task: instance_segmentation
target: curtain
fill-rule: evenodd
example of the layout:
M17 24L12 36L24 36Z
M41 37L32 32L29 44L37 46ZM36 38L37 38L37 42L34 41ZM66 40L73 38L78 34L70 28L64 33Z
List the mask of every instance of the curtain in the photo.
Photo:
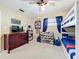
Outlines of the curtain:
M57 16L56 18L57 28L59 33L61 33L61 23L63 19L62 16Z
M46 31L48 27L48 18L44 18L43 23L43 32L47 32Z

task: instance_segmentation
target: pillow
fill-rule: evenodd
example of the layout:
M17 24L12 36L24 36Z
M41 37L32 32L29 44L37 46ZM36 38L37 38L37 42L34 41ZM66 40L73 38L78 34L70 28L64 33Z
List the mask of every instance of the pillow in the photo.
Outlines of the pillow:
M67 36L62 36L62 38L67 38Z
M67 45L66 47L67 49L70 48L75 48L75 45Z

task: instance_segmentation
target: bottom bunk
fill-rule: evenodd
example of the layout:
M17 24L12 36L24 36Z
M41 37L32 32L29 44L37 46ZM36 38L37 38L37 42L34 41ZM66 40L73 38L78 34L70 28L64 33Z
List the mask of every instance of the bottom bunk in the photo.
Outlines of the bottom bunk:
M69 56L68 55L69 59L75 59L75 51L76 53L75 48L75 38L74 40L67 38L62 38L62 43L65 48L66 51Z

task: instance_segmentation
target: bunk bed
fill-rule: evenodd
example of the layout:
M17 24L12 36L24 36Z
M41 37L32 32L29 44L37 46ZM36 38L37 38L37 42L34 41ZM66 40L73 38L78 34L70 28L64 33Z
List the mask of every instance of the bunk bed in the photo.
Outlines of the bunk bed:
M75 13L75 5L68 13L66 17L63 19L64 21L63 20L61 25L62 33L62 46L64 50L65 54L67 58L68 59L75 59L76 54L75 47L75 26L76 22Z

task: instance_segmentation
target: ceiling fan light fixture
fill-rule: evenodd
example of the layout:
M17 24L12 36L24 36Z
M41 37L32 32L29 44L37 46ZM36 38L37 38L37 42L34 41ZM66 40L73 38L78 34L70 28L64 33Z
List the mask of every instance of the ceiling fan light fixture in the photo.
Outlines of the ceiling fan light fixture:
M47 3L43 1L45 0L41 0L41 2L37 2L37 3L40 7L40 10L43 11L45 10L45 6Z
M41 5L40 7L41 11L44 11L45 9L45 5Z

